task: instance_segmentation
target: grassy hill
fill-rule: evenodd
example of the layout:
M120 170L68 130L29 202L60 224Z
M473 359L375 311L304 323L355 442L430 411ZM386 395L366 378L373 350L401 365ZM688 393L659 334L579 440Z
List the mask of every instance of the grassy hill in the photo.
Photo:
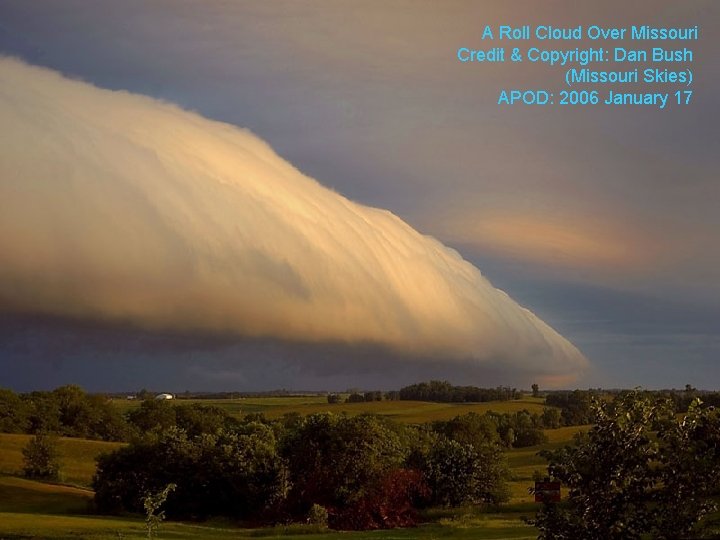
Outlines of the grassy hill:
M61 465L61 483L79 486L89 486L95 471L95 457L102 453L111 452L123 444L62 437L58 439ZM31 436L18 434L0 434L0 475L17 475L21 474L23 463L22 449L28 442Z
M164 523L157 538L191 539L282 537L309 540L314 538L359 540L448 538L455 539L536 539L536 530L522 522L522 516L531 517L535 511L535 504L527 491L535 468L544 471L544 460L536 454L542 448L553 448L570 441L574 433L582 429L573 427L546 431L550 441L547 445L509 451L506 455L513 476L511 484L512 501L494 513L485 513L475 508L457 509L435 509L428 512L429 523L414 529L349 533L319 532L302 525L259 529L240 528L226 521L214 521L207 523ZM90 515L91 490L76 487L35 482L16 477L22 467L22 449L31 436L0 434L0 538L59 538L91 539L146 538L144 523L140 517L105 517ZM305 397L249 398L229 400L202 400L202 403L218 405L235 415L260 412L273 419L289 412L307 414L324 411L345 412L352 415L369 412L386 415L398 421L412 423L448 419L471 411L482 413L487 411L510 412L525 409L539 412L543 409L542 399L526 398L515 401L472 404L453 404L406 401L393 401L329 405L324 396ZM64 483L76 486L89 486L94 471L96 455L118 448L121 444L68 438L59 438ZM122 405L127 408L138 405L123 400ZM179 400L175 403L186 403L190 400Z
M509 483L511 494L510 505L526 505L533 502L533 496L527 491L533 484L533 474L537 469L541 474L546 475L546 460L537 454L542 450L556 449L569 443L576 433L589 430L589 426L573 426L544 431L548 438L548 443L538 446L508 450L505 455L513 478Z

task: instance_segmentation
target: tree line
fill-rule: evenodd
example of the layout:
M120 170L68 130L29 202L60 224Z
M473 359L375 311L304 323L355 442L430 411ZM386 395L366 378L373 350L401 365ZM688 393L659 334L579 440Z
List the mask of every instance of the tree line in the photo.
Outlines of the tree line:
M121 449L100 457L93 484L97 508L103 512L141 512L145 494L160 491L170 483L177 487L168 497L163 508L169 518L201 520L217 515L260 525L307 520L319 507L324 509L329 527L341 529L365 529L407 526L416 523L418 509L433 505L496 504L508 500L506 481L508 474L496 432L478 414L432 425L406 426L375 415L348 416L325 413L303 417L290 415L274 422L253 414L230 422L193 422L194 431L185 425L157 426ZM197 416L214 413L203 409Z
M594 403L600 400L611 401L624 395L628 391L616 390L589 389L589 390L557 391L546 392L545 405L560 409L560 425L567 426L590 424L594 422ZM674 413L679 414L687 412L691 404L698 398L702 401L703 407L720 406L720 392L708 391L700 391L687 384L684 390L670 389L652 391L648 390L636 390L637 394L645 398L662 400Z
M187 433L191 438L200 433L213 433L221 429L236 429L239 421L220 407L197 402L187 403L148 399L141 402L138 407L122 414L112 402L103 396L87 394L78 386L70 385L61 387L50 392L35 392L19 395L7 390L0 390L0 432L37 434L42 433L101 440L129 442L142 435L177 428ZM493 441L507 448L515 448L544 443L545 437L542 430L564 426L560 410L549 407L538 413L523 410L513 413L500 413L490 412L478 417L487 436ZM370 399L378 399L377 394L368 393ZM255 414L246 418L261 418ZM289 418L300 415L288 413Z
M354 390L343 400L348 403L354 403L380 401L396 401L400 400L421 401L448 403L462 403L515 400L522 398L522 392L510 387L483 388L474 386L456 386L447 381L432 380L428 382L422 382L404 387L399 390L383 391L378 390L361 392ZM330 393L327 398L329 403L339 403L343 401L339 393Z
M0 432L13 433L54 433L59 435L109 441L126 441L132 436L132 428L119 410L106 396L88 394L77 385L67 385L48 392L34 392L19 394L7 389L0 389Z
M408 400L442 402L472 402L505 401L522 398L522 392L510 387L482 388L474 386L456 386L447 381L432 380L428 382L423 382L404 387L399 390L398 396L399 400Z

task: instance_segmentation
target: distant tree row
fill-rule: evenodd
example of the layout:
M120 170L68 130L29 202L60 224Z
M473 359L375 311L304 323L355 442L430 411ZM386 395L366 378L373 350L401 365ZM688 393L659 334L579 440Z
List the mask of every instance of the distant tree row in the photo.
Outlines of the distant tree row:
M593 400L601 399L610 402L625 395L626 391L616 390L612 391L596 389L597 390L552 391L547 393L545 399L546 405L560 409L561 413L561 425L569 426L590 424L594 422L594 414L592 404ZM654 391L644 390L638 393L645 397L664 400L671 406L675 413L685 413L696 398L702 399L703 407L720 407L720 392L700 391L687 384L684 390L660 390Z
M89 394L76 385L67 385L48 392L33 392L20 394L0 388L0 432L15 433L53 433L59 435L113 441L127 441L147 431L168 429L173 426L186 430L191 436L200 431L198 424L204 422L218 430L236 422L224 409L215 406L199 404L169 404L152 399L153 394L147 393L140 407L124 415L106 396ZM622 393L596 390L548 391L545 399L548 406L542 414L518 413L516 417L498 415L496 423L501 440L506 446L530 445L541 436L531 431L527 426L537 430L565 426L589 424L593 422L591 399L601 396L607 401ZM408 386L399 391L385 392L376 391L352 393L344 400L350 402L365 402L400 399L451 402L481 401L514 399L520 396L516 390L505 387L488 389L466 386L454 386L445 381L431 381ZM689 385L683 390L644 391L643 395L663 398L669 402L676 413L686 412L693 399L700 397L706 406L720 406L720 392L700 392ZM328 403L341 402L340 394L328 394Z
M15 433L34 433L47 432L67 436L114 441L126 440L130 436L131 428L123 416L107 397L87 394L77 385L66 385L49 392L34 392L18 395L10 390L0 389L0 432Z
M159 432L174 427L179 427L192 436L198 433L214 432L238 422L220 407L196 403L179 405L153 399L144 400L139 407L124 415L106 396L87 394L79 386L68 385L49 392L35 392L19 395L9 390L0 389L0 432L12 433L49 434L112 441L128 441L143 434Z
M345 402L354 403L388 400L389 401L406 400L440 402L472 402L507 401L521 398L522 394L517 389L508 387L486 388L471 386L456 386L447 381L434 381L417 383L400 389L385 392L377 391L369 391L363 392L353 391L345 398ZM343 400L339 394L331 393L328 397L328 403L339 403Z
M279 421L268 421L256 415L212 430L202 428L192 433L182 427L160 429L112 453L100 457L94 483L96 504L101 511L112 512L124 511L141 512L144 494L158 491L172 483L178 487L168 495L164 508L170 518L199 519L221 516L261 523L305 521L322 513L332 527L342 529L370 529L411 525L417 518L417 510L429 505L496 504L508 499L507 472L496 430L475 418L457 419L454 424L430 426L406 426L372 415L350 417L326 413L300 417L290 415Z
M50 392L35 392L20 395L8 390L0 390L0 432L21 433L43 433L112 441L129 441L145 434L162 432L174 428L182 429L191 437L201 433L212 433L237 427L238 420L221 407L199 403L182 404L152 399L143 400L139 406L124 414L105 396L87 394L78 386L71 385L62 387ZM529 446L543 442L542 429L554 428L567 423L567 412L554 408L547 408L540 414L523 411L511 414L489 413L488 420L496 433L499 443L507 447ZM384 396L380 391L350 394L345 401L354 402L380 401ZM340 394L328 394L328 402L340 401Z
M356 391L351 393L343 400L341 395L336 393L329 393L327 396L327 400L329 404L334 404L343 402L348 403L357 403L390 400L390 393L384 393L380 391L376 391L358 392Z
M508 387L486 388L481 388L473 386L454 386L450 382L434 380L411 385L401 388L398 396L400 400L410 400L440 402L473 402L504 401L518 399L523 396L517 389Z
M690 409L690 405L697 399L700 399L704 407L720 407L720 392L700 391L688 384L684 390L663 390L652 393L667 399L672 403L673 408L676 413L685 413Z

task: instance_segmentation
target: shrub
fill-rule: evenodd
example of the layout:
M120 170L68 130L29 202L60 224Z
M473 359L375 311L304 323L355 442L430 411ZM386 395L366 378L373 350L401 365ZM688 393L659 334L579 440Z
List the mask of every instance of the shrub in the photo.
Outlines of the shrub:
M60 467L59 457L56 438L44 433L38 433L31 439L22 451L24 462L24 475L29 478L53 480L57 480L59 475Z
M356 503L345 508L334 511L331 519L332 527L347 530L360 530L405 527L412 526L417 523L417 513L416 508L423 505L429 499L430 491L420 471L399 469L388 473Z
M310 525L314 525L323 528L328 528L328 512L326 508L318 504L313 504L308 513L307 521Z

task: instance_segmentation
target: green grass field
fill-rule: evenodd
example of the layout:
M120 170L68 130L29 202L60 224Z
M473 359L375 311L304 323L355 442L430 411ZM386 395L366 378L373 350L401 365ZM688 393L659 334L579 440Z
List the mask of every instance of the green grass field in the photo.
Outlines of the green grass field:
M505 456L513 478L509 483L511 494L510 505L526 505L533 502L533 496L527 491L533 484L533 474L537 469L542 475L546 475L546 460L537 454L542 450L555 449L569 443L576 433L589 430L589 426L573 426L550 430L544 430L549 440L545 445L526 448L512 449L506 452Z
M26 480L18 477L22 467L22 449L31 436L0 434L0 538L101 539L146 538L144 523L140 517L102 517L91 514L92 491L81 487L90 485L97 455L117 448L119 444L68 438L61 438L62 483L72 485L56 485ZM511 450L506 455L512 474L510 503L491 514L473 508L429 511L427 517L430 523L412 529L350 533L346 532L320 532L302 525L257 529L238 528L227 522L193 523L164 523L157 538L197 539L230 538L244 539L257 538L348 539L352 540L371 539L527 539L536 538L536 530L523 522L523 517L533 517L536 506L528 492L534 469L544 471L544 460L536 454L543 448L555 448L571 440L573 434L585 428L572 427L546 431L550 442L540 447ZM352 415L369 412L386 415L398 421L410 423L449 419L457 415L472 411L482 413L487 411L508 412L520 410L542 411L542 399L525 398L517 401L476 404L446 404L404 401L328 405L325 397L254 398L227 400L203 400L202 403L219 405L234 415L261 412L271 418L277 418L288 412L307 414L324 411L345 412ZM137 403L122 401L124 408L135 407ZM189 401L177 400L178 405Z
M349 415L372 413L389 417L399 422L410 423L419 423L440 420L448 420L458 415L474 412L481 414L490 411L501 413L520 411L526 409L531 412L541 413L544 406L542 398L525 397L519 400L478 403L436 403L416 401L385 401L361 403L348 403L328 404L326 396L300 396L302 397L246 398L215 400L189 400L179 399L171 402L177 405L196 403L219 406L235 417L251 413L261 413L270 419L278 418L287 413L295 412L304 415L323 412L345 413ZM117 406L126 411L139 406L139 401L113 400Z
M59 448L61 467L61 482L67 484L86 487L90 485L95 469L95 457L102 453L111 452L123 444L62 437L59 440ZM31 437L30 435L10 434L0 434L0 475L19 475L22 471L23 462L22 449L27 443Z
M537 535L535 529L503 514L486 514L475 516L469 514L454 520L447 520L410 529L357 532L320 532L308 527L298 526L257 529L240 529L221 524L217 526L176 523L164 523L155 537L162 539L209 539L222 538L244 540L263 538L278 538L311 540L315 539L332 540L342 539L355 540L408 540L415 539L430 540L444 538L463 540L526 540L535 539ZM0 512L0 534L5 538L85 539L89 540L140 539L147 538L143 522L139 520L85 516L59 516L55 515Z

